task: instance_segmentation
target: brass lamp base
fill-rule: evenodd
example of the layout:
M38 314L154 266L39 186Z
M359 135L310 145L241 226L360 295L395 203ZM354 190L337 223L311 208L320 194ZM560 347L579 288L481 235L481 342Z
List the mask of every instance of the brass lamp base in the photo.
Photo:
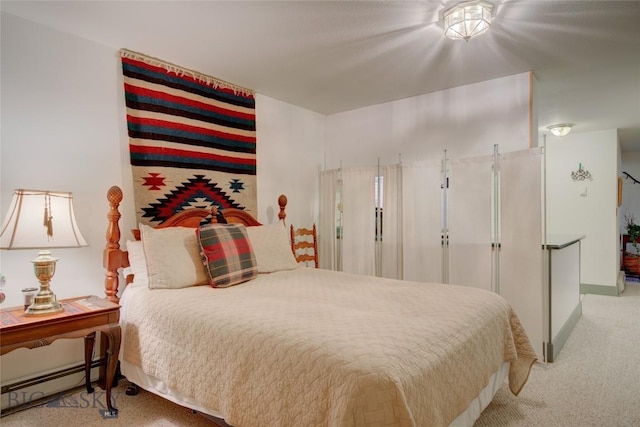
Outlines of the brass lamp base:
M25 314L28 315L45 315L59 312L64 311L63 306L57 300L55 295L52 292L51 295L36 295L32 304L26 309Z
M45 315L60 312L64 310L63 306L58 302L56 296L50 289L49 281L54 274L57 258L52 257L50 251L46 250L42 250L36 259L32 260L34 267L34 272L40 283L40 288L34 299L33 303L25 310L25 315Z

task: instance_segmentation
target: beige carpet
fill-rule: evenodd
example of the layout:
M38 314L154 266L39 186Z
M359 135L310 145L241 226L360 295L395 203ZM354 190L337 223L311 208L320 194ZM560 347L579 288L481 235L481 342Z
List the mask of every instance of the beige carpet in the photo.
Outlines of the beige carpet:
M628 285L622 297L586 295L583 301L583 315L554 364L537 364L533 369L528 383L518 398L512 395L505 384L474 426L537 426L552 427L559 426L640 427L640 284ZM122 381L118 388L113 390L116 406L121 410L117 419L102 419L99 410L103 408L104 394L95 405L91 396L81 391L69 394L47 406L41 406L3 417L0 421L1 427L54 426L73 427L103 425L112 427L129 426L162 426L182 427L216 426L212 421L145 391L134 397L125 395L126 381Z
M513 396L504 385L474 426L549 426L640 427L640 284L628 285L621 297L611 297L595 295L585 295L583 301L583 314L555 362L550 364L536 364L531 373L528 383L518 397Z

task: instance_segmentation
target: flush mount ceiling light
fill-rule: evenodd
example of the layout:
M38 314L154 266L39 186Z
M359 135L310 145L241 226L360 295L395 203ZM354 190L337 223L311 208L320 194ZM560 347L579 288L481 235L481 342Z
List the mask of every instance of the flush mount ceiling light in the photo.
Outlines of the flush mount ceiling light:
M557 124L548 126L547 129L555 136L566 136L571 130L574 125L575 124L569 123L565 123L561 124Z
M493 5L484 1L467 1L459 4L445 11L443 16L444 20L445 36L454 40L463 40L467 41L471 38L484 33L489 29L492 21L492 15Z

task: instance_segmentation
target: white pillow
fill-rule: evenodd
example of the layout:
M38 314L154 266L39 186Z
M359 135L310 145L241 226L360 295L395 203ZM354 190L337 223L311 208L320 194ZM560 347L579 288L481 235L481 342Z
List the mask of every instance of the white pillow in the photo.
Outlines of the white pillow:
M297 268L298 266L291 249L290 238L286 228L282 223L265 225L246 227L249 239L252 245L258 268L258 273L269 273L284 270L289 270Z
M130 267L130 271L134 276L134 281L128 286L149 286L149 281L145 255L143 245L141 241L137 241L127 240L126 245Z
M180 227L171 227L156 229L140 223L141 240L143 244L149 280L149 289L174 289L206 284L208 283L208 277L201 259L199 242L194 228Z

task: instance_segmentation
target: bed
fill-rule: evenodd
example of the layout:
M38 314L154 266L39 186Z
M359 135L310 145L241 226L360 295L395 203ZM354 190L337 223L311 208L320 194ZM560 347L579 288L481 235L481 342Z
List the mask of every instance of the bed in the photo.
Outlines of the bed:
M279 197L279 223L263 225L245 212L229 208L219 213L189 209L164 222L158 229L141 226L141 242L126 241L127 251L120 247L119 206L123 194L119 188L113 186L107 194L110 206L104 262L106 270L105 296L121 304L122 345L120 353L121 372L130 382L177 403L224 420L234 427L276 426L471 426L506 379L513 394L519 394L537 357L514 311L502 297L486 291L450 285L421 283L352 275L334 271L296 266L284 226L287 197ZM220 254L210 255L209 232L220 233L239 233L249 249L241 245L239 259L248 254L254 259L250 278L228 285L217 272ZM204 260L205 285L192 285L198 279L191 269L176 264L180 258L168 244L171 233L181 233L179 239L195 237ZM127 286L119 290L119 275L124 267ZM224 263L237 265L235 255L225 254ZM156 280L158 269L170 277L164 282ZM226 223L201 226L203 218Z

